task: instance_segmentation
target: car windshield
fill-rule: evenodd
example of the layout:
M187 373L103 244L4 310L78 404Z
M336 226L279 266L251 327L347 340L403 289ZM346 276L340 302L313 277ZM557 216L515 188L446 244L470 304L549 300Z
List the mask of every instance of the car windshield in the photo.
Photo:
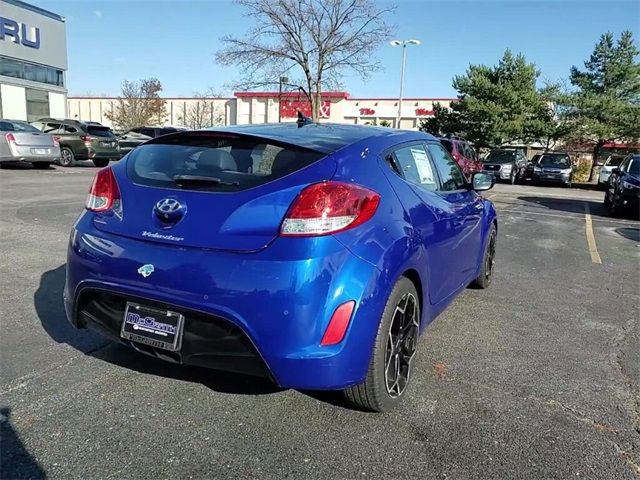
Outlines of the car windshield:
M623 156L612 156L607 159L605 166L617 167L621 164L625 157Z
M91 135L95 136L96 137L115 137L115 136L108 127L88 125L87 128L87 132Z
M130 177L138 184L171 188L181 188L222 191L239 191L269 182L305 167L325 156L324 154L293 146L251 137L241 137L195 132L199 134L174 135L159 137L133 150L127 164Z
M487 157L484 158L483 162L488 163L509 163L514 161L515 159L516 152L514 151L497 150L489 153Z
M2 120L0 123L0 131L5 131L28 132L39 132L39 130L31 125L25 122L15 121L10 121Z
M565 156L553 155L543 155L538 163L538 165L542 166L564 168L571 168L571 162L569 158Z

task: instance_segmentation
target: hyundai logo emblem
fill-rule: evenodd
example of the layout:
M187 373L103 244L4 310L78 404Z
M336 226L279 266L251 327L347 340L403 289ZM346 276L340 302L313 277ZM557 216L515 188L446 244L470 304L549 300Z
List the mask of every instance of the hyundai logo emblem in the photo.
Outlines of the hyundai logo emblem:
M169 214L174 213L180 210L182 206L178 200L171 198L166 198L157 202L156 206L156 210L163 214Z
M164 198L157 202L154 208L155 215L166 225L169 224L173 225L179 221L183 217L186 212L186 207L174 198Z

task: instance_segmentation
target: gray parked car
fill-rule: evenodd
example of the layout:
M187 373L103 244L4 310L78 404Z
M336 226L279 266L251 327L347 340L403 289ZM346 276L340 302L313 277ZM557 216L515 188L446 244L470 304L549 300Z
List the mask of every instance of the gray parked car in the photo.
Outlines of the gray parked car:
M482 160L483 166L483 171L493 175L496 180L505 180L512 184L520 180L524 180L527 164L527 160L524 154L521 150L505 149L497 149L492 151Z
M50 164L58 160L60 156L60 147L56 138L49 134L41 132L27 122L15 120L0 119L0 162L29 162L36 168L44 169L49 168Z

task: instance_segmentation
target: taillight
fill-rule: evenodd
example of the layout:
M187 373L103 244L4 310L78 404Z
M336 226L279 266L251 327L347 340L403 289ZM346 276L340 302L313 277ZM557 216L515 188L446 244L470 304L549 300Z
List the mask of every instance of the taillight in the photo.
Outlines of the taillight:
M54 135L53 137L52 135L54 145L55 147L59 147L60 145L59 141L59 137Z
M87 145L91 144L91 143L94 139L94 137L88 135L84 135L80 137L84 142Z
M289 209L282 224L281 231L281 236L318 236L331 234L353 228L369 220L375 213L379 204L380 198L379 194L364 187L349 183L328 181L311 185L302 190Z
M121 216L122 211L120 191L111 167L108 167L101 170L96 174L87 198L85 207L89 210L95 212L104 212L112 209L118 216Z
M18 152L17 149L17 144L16 139L12 132L8 132L5 136L8 146L12 154L12 155L16 156L20 154Z

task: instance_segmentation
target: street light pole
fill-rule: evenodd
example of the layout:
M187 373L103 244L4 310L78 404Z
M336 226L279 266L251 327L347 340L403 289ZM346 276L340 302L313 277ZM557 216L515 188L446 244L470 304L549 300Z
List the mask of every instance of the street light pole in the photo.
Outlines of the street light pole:
M283 84L289 83L288 82L288 78L284 76L280 76L279 79L279 83L278 104L278 123L281 123L281 112L282 92Z
M389 42L393 46L402 46L402 63L401 67L400 90L398 102L398 110L396 122L396 128L400 128L400 124L402 116L402 112L403 90L404 80L406 61L406 49L407 45L420 45L421 41L413 39L415 40L406 40L404 41L396 40Z

